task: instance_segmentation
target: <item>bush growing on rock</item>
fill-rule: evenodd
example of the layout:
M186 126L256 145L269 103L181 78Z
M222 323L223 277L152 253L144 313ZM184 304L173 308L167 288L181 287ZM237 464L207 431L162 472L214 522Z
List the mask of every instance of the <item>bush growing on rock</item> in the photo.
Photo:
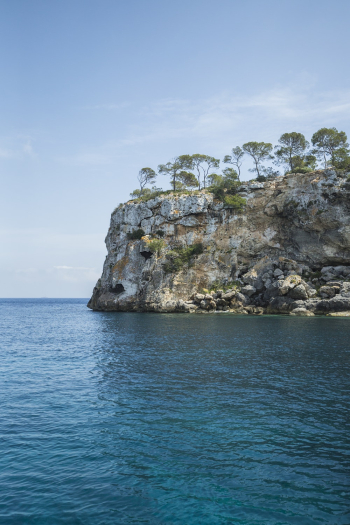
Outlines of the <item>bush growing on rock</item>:
M217 175L215 174L211 176L211 180L212 184L208 189L213 193L215 198L225 203L225 207L232 208L238 211L241 211L246 203L246 199L238 195L237 194L238 189L241 184L238 180L238 176L236 172L231 168L226 168L223 172L224 176Z
M190 267L192 263L192 259L197 256L203 253L203 245L200 243L194 244L187 247L181 247L175 248L167 253L166 257L167 257L168 262L164 264L164 271L167 273L175 273L181 270L186 265Z
M135 230L131 232L127 233L127 236L129 240L141 240L141 239L145 234L144 230L140 228L140 229Z
M225 207L234 209L234 210L238 211L242 211L246 203L246 199L238 195L225 195L224 200Z
M153 239L148 243L148 247L149 249L152 253L156 253L158 257L161 255L161 252L165 246L165 241L161 239Z

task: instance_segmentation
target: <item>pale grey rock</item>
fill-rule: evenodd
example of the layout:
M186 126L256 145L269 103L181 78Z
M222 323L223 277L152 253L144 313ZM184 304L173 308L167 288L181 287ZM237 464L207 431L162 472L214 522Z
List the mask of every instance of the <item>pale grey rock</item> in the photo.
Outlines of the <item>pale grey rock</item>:
M331 266L326 266L322 268L321 271L322 274L333 273L333 267Z
M282 276L284 275L282 270L278 268L277 267L273 273L274 276L277 277Z
M313 313L308 310L304 308L299 307L291 311L289 315L296 316L314 316L314 313Z
M236 292L232 290L233 291L229 291L221 296L222 298L223 299L227 301L231 301L232 299L236 294Z
M325 273L322 275L322 279L327 282L335 279L336 277L336 275L332 273Z
M336 287L328 286L321 286L319 290L320 296L323 298L331 298L335 296L336 295L336 291L340 292L340 288Z
M303 300L308 299L308 295L306 290L302 283L296 286L290 291L290 297L292 297L294 299L301 299Z
M302 280L301 277L293 273L293 274L289 275L285 280L281 281L281 284L279 285L280 291L280 295L285 295L298 285L301 284Z
M350 297L345 297L339 294L332 298L328 300L324 299L320 301L316 304L316 310L322 312L326 312L333 311L337 312L350 310Z
M298 299L300 300L295 300L292 304L292 309L299 308L305 308L306 306L306 301L304 300L302 300Z
M237 292L235 297L236 297L237 300L245 306L250 304L250 302L249 298L242 294L243 293Z
M251 190L257 190L264 189L264 183L260 183L256 182L257 183L250 183L248 187L248 191Z
M205 191L190 195L162 195L143 203L127 202L112 213L110 227L106 238L107 254L101 278L95 286L89 307L95 310L177 312L192 311L191 305L185 302L203 289L210 290L215 282L225 284L243 275L242 284L254 287L256 291L253 301L266 308L274 300L275 313L282 312L295 300L290 296L292 289L302 284L308 296L306 309L316 308L311 296L315 294L300 278L306 267L314 271L321 267L325 279L313 281L317 286L350 276L350 218L349 214L350 186L345 179L335 173L330 176L327 170L318 170L309 174L291 174L263 184L253 191L252 184L246 184L247 204L241 214L227 209L210 194ZM192 258L189 267L186 263L176 272L167 271L169 263L168 253L177 246L189 246L202 243L203 252ZM165 246L160 255L145 256L149 252L146 241L131 241L126 235L141 227L148 236L156 235L156 230L163 230ZM350 290L340 287L340 293L329 299L316 298L316 304L329 313L334 308L346 307ZM288 276L275 287L271 277L277 268ZM332 178L332 187L324 184ZM241 302L234 297L232 302Z
M350 311L342 311L340 312L332 312L327 314L327 316L338 317L350 317Z
M256 293L256 288L250 285L247 285L241 288L241 292L249 297L250 297Z
M287 296L278 296L271 299L267 307L267 313L286 313L290 311L292 303L293 303L293 299Z
M335 266L333 270L335 274L339 276L339 275L346 274L348 268L345 266Z
M344 282L341 287L340 290L340 295L347 298L350 298L350 282Z

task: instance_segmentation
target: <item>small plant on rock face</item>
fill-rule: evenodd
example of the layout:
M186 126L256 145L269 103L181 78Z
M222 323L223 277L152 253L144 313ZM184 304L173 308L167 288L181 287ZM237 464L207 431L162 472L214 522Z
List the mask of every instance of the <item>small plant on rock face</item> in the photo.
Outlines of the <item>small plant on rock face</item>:
M157 236L162 238L163 236L164 238L165 232L164 230L163 230L158 230L155 232Z
M197 243L199 244L194 244L187 247L179 247L175 248L167 253L167 257L168 261L164 266L164 271L167 273L175 273L182 270L184 266L192 267L192 259L196 256L202 254L204 250L202 243Z
M225 207L232 208L237 211L241 211L245 205L246 203L246 199L236 194L237 195L225 195L224 200Z
M141 240L141 239L145 234L144 230L140 228L141 229L134 230L133 232L127 233L127 236L129 240Z
M148 241L148 246L149 250L153 253L156 253L158 257L162 254L161 253L162 250L165 246L165 241L161 239L154 239L149 242Z

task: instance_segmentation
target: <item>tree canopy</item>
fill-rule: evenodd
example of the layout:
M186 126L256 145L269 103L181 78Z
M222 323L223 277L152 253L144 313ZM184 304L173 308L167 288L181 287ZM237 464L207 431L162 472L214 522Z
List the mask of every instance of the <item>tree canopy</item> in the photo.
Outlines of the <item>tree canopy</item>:
M347 139L347 134L343 131L339 131L334 127L332 128L322 128L313 134L311 141L314 148L312 152L318 159L323 159L324 167L327 167L327 157L330 157L332 164L335 164L337 156L342 149L341 155L349 154Z
M278 141L280 145L275 147L275 154L277 158L277 164L285 164L289 167L291 171L298 166L303 159L305 150L308 148L309 144L305 137L302 133L295 132L291 132L282 134Z
M233 147L231 155L226 155L223 160L224 163L229 163L233 165L237 168L238 172L238 178L240 181L240 177L241 173L240 170L242 163L242 159L245 153L242 148L238 146L234 148Z
M192 164L191 169L195 169L197 172L198 185L200 190L202 185L206 189L207 179L210 173L210 170L218 168L220 163L220 160L210 156L201 154L191 154Z
M255 164L255 168L251 169L250 171L256 172L259 178L261 175L262 167L261 163L265 160L269 160L274 158L272 152L273 147L271 143L259 142L248 142L243 144L242 148L245 152L251 156Z
M179 173L179 179L181 183L182 183L184 187L192 189L197 188L199 185L196 176L191 172L185 171L183 171Z
M313 149L309 149L309 143L303 134L295 131L283 133L274 149L275 157L273 153L273 147L271 143L250 141L240 146L233 147L230 155L225 155L223 162L232 166L223 169L221 175L217 171L221 161L209 155L199 154L177 156L169 162L158 166L158 173L169 176L173 191L189 190L205 188L210 184L210 189L222 197L232 194L233 197L240 182L242 161L244 155L249 155L253 161L255 167L248 170L255 173L259 181L274 178L280 174L275 168L268 165L264 167L263 162L275 159L272 164L285 165L287 170L296 173L306 173L315 170L317 166L317 161L323 161L325 169L330 163L336 168L350 172L350 151L346 133L333 128L321 128L313 134L311 140ZM160 194L163 190L154 186L150 189L146 186L156 180L156 172L152 169L147 167L140 170L138 178L140 188L131 193L131 198L149 199Z
M157 175L156 174L154 170L148 167L145 167L140 170L137 178L138 178L139 183L140 187L140 196L144 193L145 187L147 184L152 183L155 181Z
M187 171L187 169L192 169L192 163L189 155L183 155L173 159L173 162L169 162L165 164L160 164L158 167L158 173L165 175L170 176L172 185L175 192L176 190L176 182L183 182L179 179L183 178L183 172ZM180 177L180 172L182 174Z

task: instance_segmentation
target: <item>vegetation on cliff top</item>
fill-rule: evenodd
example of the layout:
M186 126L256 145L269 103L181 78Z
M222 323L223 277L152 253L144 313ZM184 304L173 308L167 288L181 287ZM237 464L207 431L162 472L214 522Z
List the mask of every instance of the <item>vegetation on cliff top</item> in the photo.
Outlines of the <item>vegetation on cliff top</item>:
M157 175L152 168L142 168L138 175L139 187L130 194L131 198L137 202L146 201L158 196L171 193L194 194L202 189L206 189L211 192L228 206L241 209L244 204L243 199L235 195L240 182L243 157L248 156L253 162L253 168L248 170L255 173L257 181L263 181L281 174L272 167L264 167L263 162L272 160L274 165L283 167L285 173L306 173L316 170L317 161L321 162L324 168L331 166L350 172L350 152L346 133L333 128L322 128L312 135L311 142L313 147L309 150L310 144L302 133L294 132L282 134L274 148L271 143L251 141L232 148L231 154L224 156L223 163L233 166L225 168L221 174L217 173L221 160L211 156L197 153L192 155L180 155L167 163L158 165L158 174L169 176L173 190L165 191L155 186L147 187L155 182Z

